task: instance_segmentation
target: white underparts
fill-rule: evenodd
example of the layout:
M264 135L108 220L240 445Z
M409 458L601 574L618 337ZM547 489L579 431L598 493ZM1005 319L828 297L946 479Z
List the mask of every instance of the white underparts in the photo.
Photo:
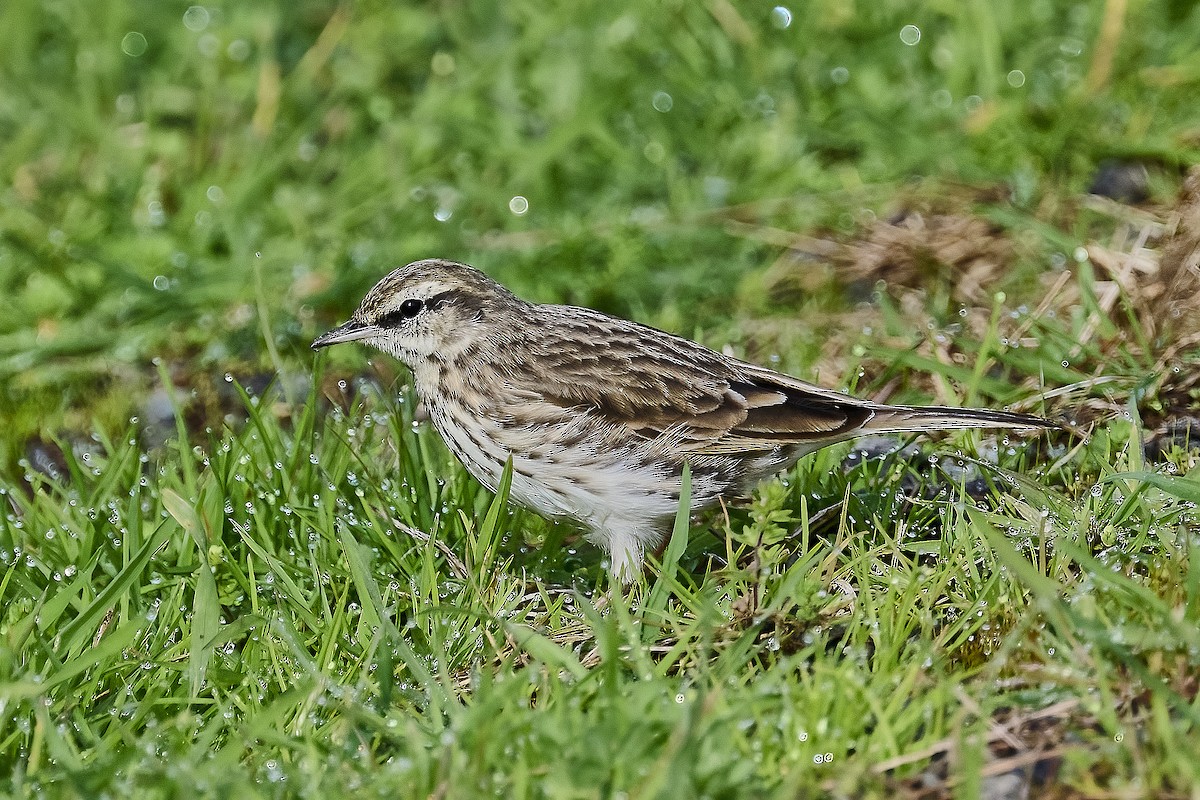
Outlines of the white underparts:
M592 438L566 424L548 438L546 429L532 431L503 426L498 421L475 418L472 425L459 424L440 403L431 407L431 419L449 448L475 478L494 492L509 456L514 459L510 498L515 502L550 518L573 518L587 527L587 539L607 552L611 572L623 582L630 582L640 572L645 552L661 544L667 522L675 516L682 482L658 461L641 459L635 448L615 446L603 437ZM519 448L520 443L539 442L536 454Z

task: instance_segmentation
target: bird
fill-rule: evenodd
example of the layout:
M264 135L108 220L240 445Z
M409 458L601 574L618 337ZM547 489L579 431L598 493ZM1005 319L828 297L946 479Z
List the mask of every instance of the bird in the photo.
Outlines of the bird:
M510 499L551 519L572 519L583 526L585 538L605 551L611 575L625 584L642 572L644 555L660 546L679 508L686 464L690 477L690 505L693 512L753 490L756 485L818 449L863 435L962 428L1040 429L1053 424L1037 416L986 409L882 404L864 400L714 351L692 340L589 308L528 302L472 266L436 258L416 261L391 271L369 290L347 322L314 339L313 350L351 341L365 343L403 362L411 372L416 394L448 448L480 484L495 492L511 461Z

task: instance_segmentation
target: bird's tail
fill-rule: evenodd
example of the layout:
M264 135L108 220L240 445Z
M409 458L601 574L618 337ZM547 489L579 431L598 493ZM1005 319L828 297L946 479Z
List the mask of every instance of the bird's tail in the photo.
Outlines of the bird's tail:
M883 433L972 428L1040 429L1059 427L1053 422L1033 415L984 409L943 407L876 406L874 415L863 427L863 432Z

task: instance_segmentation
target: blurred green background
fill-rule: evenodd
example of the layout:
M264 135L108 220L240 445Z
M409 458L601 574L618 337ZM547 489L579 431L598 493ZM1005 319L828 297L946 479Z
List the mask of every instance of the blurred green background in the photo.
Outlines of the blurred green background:
M1101 160L1125 157L1149 166L1153 191L1169 199L1180 167L1200 155L1200 12L1192 2L1132 2L1108 36L1101 31L1106 4L1093 2L812 2L793 7L727 2L223 3L10 1L0 7L5 46L0 53L0 166L5 176L0 214L0 410L11 422L6 435L127 416L129 391L154 381L154 356L215 372L232 365L305 369L310 337L347 314L365 289L393 266L433 254L472 262L529 297L591 305L697 335L747 309L773 313L755 300L754 281L780 251L779 245L731 232L731 224L838 235L852 233L913 181L999 185L1002 205L1032 214L1086 190ZM843 303L836 291L808 302Z

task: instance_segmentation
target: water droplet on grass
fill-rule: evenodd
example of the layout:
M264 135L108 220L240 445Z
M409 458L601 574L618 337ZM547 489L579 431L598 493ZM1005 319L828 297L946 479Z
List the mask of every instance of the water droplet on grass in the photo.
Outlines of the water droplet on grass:
M128 56L136 58L144 54L147 49L148 45L146 38L142 33L135 31L130 31L122 38L120 46L123 53Z
M209 25L211 17L209 11L203 6L195 5L190 7L183 13L183 23L185 27L194 32L201 32Z

